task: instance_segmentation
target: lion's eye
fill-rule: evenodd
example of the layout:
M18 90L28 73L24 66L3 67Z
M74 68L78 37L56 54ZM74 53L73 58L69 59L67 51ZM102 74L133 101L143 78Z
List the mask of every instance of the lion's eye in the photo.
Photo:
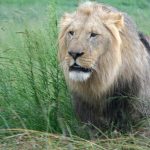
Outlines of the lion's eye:
M90 37L95 37L99 34L93 32L90 34Z
M70 31L68 32L72 37L74 35L74 31Z

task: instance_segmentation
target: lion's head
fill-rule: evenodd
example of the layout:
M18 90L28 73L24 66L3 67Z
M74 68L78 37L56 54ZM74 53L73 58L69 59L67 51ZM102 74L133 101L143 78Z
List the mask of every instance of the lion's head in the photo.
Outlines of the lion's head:
M62 17L60 25L61 29L59 37L59 57L60 61L65 73L69 80L72 80L78 82L86 81L91 77L94 72L100 72L100 74L107 73L107 68L113 67L113 72L111 72L111 76L115 75L121 62L121 57L120 50L121 40L119 34L123 25L123 16L119 13L114 13L108 10L105 6L94 3L87 3L80 6L77 11L71 14L66 14Z
M71 89L80 93L88 93L91 95L99 96L110 89L116 83L118 79L131 81L134 75L134 74L143 76L142 69L136 69L139 68L143 68L142 63L139 61L143 55L148 55L138 50L143 48L140 40L135 26L131 19L125 14L109 6L97 3L87 2L78 7L77 11L73 13L69 14L65 14L62 18L60 24L59 45L59 49L58 54L60 63L63 69L67 83L69 83Z

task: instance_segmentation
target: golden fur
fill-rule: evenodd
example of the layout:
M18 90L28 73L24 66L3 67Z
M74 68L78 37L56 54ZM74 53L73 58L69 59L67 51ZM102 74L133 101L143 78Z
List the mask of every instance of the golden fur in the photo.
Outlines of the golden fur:
M147 51L145 47L140 40L136 27L130 18L126 14L119 11L114 8L101 4L88 2L83 4L73 13L69 14L65 14L62 18L60 23L59 46L59 53L58 51L59 60L64 72L65 78L76 101L80 100L94 107L98 106L99 108L97 115L102 116L102 112L106 107L108 101L106 100L108 96L114 95L114 91L119 88L120 85L123 89L127 84L131 95L139 98L133 104L135 109L135 113L133 115L134 120L138 114L142 114L150 115L150 63L150 56ZM87 80L83 81L77 81L69 79L69 68L73 63L73 59L68 53L69 49L75 52L78 50L82 51L84 53L81 57L77 58L76 62L81 66L85 68L89 68L93 71L90 76ZM98 36L92 39L90 39L89 35L91 32L98 33ZM74 32L74 36L69 34L70 30ZM87 119L83 119L83 121L91 121L87 116ZM83 117L79 115L81 119L85 117ZM95 120L92 122L95 123Z

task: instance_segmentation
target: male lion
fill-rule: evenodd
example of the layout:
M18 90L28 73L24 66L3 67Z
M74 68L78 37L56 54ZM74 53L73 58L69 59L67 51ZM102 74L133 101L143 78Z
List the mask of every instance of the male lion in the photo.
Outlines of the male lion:
M110 127L111 124L121 129L128 129L129 126L139 120L146 117L150 117L150 56L148 50L140 38L135 25L129 17L124 13L119 11L112 7L101 4L89 2L86 2L80 6L74 13L64 15L61 20L60 27L61 28L59 36L59 50L58 54L60 63L63 69L64 75L73 97L73 102L77 116L84 122L89 122L100 128L101 127Z

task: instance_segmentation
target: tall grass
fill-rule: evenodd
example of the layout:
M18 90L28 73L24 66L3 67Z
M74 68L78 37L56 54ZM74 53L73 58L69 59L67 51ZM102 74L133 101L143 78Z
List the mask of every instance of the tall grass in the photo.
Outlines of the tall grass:
M23 31L14 33L21 37L21 43L16 42L15 46L7 50L2 48L0 62L0 96L1 100L0 105L1 105L0 116L0 128L25 128L37 130L41 130L51 132L59 132L65 134L71 133L74 130L70 131L70 126L77 124L76 120L71 107L70 94L69 96L68 91L62 75L59 68L57 60L57 33L58 35L57 25L56 2L52 0L49 9L49 19L47 24L44 29L39 29L33 30L27 29ZM19 46L18 48L17 43Z

